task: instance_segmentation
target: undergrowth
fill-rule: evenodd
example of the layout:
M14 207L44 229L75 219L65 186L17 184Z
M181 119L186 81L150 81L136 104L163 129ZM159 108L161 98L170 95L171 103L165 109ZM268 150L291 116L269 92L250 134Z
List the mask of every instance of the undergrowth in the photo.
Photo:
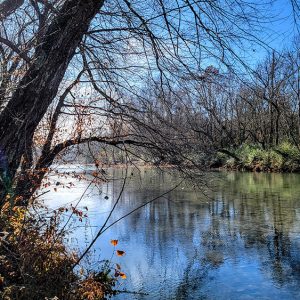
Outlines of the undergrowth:
M106 299L115 294L114 286L119 278L127 276L119 271L120 266L114 267L106 263L99 271L95 272L88 271L83 269L73 268L78 258L76 253L68 249L64 242L65 232L60 229L61 216L63 209L54 211L50 217L42 217L34 212L20 206L16 206L12 207L8 200L0 212L0 226L1 230L0 243L0 299L9 300L42 300L46 299L75 300L91 300Z
M230 169L257 171L286 172L292 172L300 170L300 152L298 148L294 145L288 142L284 142L278 146L271 149L264 149L258 145L253 145L245 144L241 146L236 149L229 149L228 152L233 154L232 156L219 152L217 154L215 159L220 166Z

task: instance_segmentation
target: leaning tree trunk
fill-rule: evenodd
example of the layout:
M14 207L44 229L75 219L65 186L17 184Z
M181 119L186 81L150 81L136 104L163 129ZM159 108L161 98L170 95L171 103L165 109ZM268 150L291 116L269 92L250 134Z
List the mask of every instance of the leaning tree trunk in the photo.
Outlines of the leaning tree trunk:
M32 64L22 79L18 87L7 105L0 115L0 170L1 180L0 187L2 196L10 187L28 143L30 144L36 129L52 101L56 95L60 84L70 61L74 55L75 51L88 27L91 21L103 4L105 0L66 0L59 12L49 25L44 36L36 49L32 60Z

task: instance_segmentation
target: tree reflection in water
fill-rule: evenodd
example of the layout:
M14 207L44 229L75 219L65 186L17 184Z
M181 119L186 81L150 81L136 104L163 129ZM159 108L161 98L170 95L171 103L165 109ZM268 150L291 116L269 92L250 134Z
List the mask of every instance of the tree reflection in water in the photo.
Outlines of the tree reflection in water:
M107 241L111 238L117 238L127 254L120 262L128 277L123 287L131 290L148 292L150 296L120 295L115 299L293 299L300 298L300 174L225 173L216 175L207 174L213 176L214 188L208 198L186 185L170 194L165 198L149 204L125 219L105 233L97 243L96 250L101 249L102 258L107 257L111 250ZM139 205L167 190L176 181L175 177L149 169L134 173L115 213L116 219ZM97 203L91 209L91 223L100 226L105 216L101 211L109 211L119 190L119 183L116 181L106 187L111 194L110 201L99 202L99 194L92 197ZM122 170L114 170L114 177L122 177Z

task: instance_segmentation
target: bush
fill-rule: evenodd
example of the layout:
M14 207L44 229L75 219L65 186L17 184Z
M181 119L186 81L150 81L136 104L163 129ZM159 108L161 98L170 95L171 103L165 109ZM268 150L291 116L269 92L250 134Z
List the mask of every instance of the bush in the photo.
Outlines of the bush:
M106 264L104 269L98 272L93 273L85 271L77 272L72 269L77 260L77 256L75 252L68 250L64 243L64 236L67 232L61 232L60 227L60 217L64 209L56 210L50 218L37 216L29 212L26 208L17 206L12 208L8 203L1 209L0 220L0 227L2 230L0 240L0 298L7 300L17 299L22 300L60 299L67 300L83 299L94 300L105 299L106 296L115 294L113 288L121 272L110 275L114 270Z
M277 151L286 159L295 160L300 160L300 153L297 147L294 145L288 142L283 142L277 147Z
M235 150L229 150L241 160L237 161L231 157L226 160L225 166L229 168L234 168L250 170L259 171L280 171L284 164L284 160L283 156L274 150L271 149L269 150L262 149L259 145L250 145L246 144L241 146Z
M276 170L280 170L283 166L284 160L282 156L278 153L273 150L269 150L268 153L267 160L265 163L265 164L268 169Z

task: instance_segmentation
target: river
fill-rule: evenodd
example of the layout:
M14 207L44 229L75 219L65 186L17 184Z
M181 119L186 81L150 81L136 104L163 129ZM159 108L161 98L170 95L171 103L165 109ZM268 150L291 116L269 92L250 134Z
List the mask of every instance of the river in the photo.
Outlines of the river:
M230 172L228 173L208 173L203 175L210 187L202 191L195 191L191 183L184 183L174 191L136 211L113 226L98 239L88 259L92 263L96 259L109 259L113 263L119 263L127 279L121 279L118 288L143 294L121 294L113 298L117 300L126 299L244 299L300 299L300 174L274 174ZM103 223L119 195L125 174L125 169L113 169L108 172L109 176L115 179L100 186L90 186L86 191L87 181L53 176L52 181L60 182L56 192L51 187L51 192L44 195L43 200L52 209L71 203L75 204L82 197L78 208L88 207L88 217L81 222L75 220L69 225L74 228L67 242L83 250ZM174 176L147 168L130 170L124 191L108 224L173 187L180 180ZM116 248L126 252L125 256L119 257L115 254L111 239L119 240ZM71 180L75 186L66 187ZM91 263L91 268L98 267Z

